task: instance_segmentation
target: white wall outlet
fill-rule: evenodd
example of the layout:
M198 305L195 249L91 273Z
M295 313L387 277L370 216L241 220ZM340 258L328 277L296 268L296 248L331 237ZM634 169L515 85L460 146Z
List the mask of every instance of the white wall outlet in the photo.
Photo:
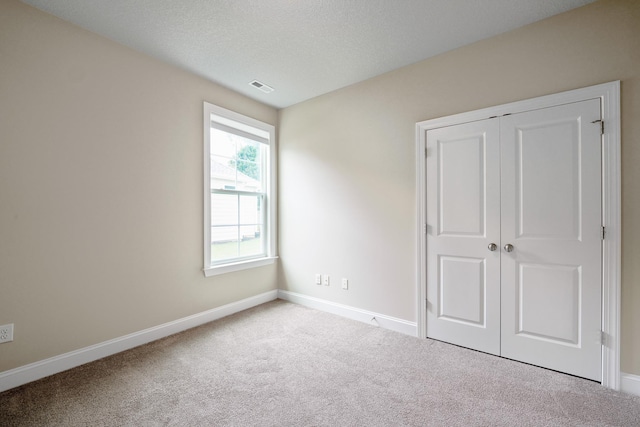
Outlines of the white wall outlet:
M323 280L323 284L326 286L330 286L330 276L328 275L324 275Z
M321 285L322 283L322 275L320 274L316 274L315 277L315 284L317 285Z
M348 279L344 278L342 278L342 289L344 290L348 290Z
M8 325L4 325L0 326L0 343L8 342L13 341L13 332L14 324L6 324Z

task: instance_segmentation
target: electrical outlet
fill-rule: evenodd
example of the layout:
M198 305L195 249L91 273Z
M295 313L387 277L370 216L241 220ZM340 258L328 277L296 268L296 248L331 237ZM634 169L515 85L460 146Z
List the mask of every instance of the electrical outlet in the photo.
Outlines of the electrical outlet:
M348 279L344 278L342 278L342 289L344 290L348 290Z
M323 284L326 286L330 286L330 276L328 275L324 275L323 280Z
M317 285L321 285L322 283L322 278L321 274L316 274L315 277L315 284Z
M4 325L0 326L0 343L8 342L13 341L13 330L14 324L6 324L8 325Z

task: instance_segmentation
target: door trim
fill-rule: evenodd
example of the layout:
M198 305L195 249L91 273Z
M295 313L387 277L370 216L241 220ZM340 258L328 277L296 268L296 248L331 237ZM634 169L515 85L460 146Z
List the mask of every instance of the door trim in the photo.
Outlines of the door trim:
M603 241L602 264L602 325L603 335L602 358L602 386L616 390L620 390L620 348L621 228L620 107L620 80L607 83L525 100L439 118L432 119L416 123L416 218L417 242L416 277L418 337L426 338L426 194L426 132L433 129L505 115L528 111L597 98L601 99L602 117L605 124L603 137L602 164L602 215L606 233Z

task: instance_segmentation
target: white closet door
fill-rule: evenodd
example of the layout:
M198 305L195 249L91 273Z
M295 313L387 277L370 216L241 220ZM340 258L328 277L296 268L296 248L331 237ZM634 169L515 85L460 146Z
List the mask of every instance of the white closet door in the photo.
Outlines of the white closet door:
M501 117L501 169L502 173L501 228L501 297L502 303L501 356L600 381L601 377L601 196L601 142L600 123L591 123L600 119L600 100L589 100L581 102ZM513 250L508 252L504 245L513 245Z
M499 245L500 219L499 123L497 119L487 120L427 131L427 281L427 336L482 351L498 355L500 351L500 253ZM492 243L496 244L498 250L490 251L487 247Z

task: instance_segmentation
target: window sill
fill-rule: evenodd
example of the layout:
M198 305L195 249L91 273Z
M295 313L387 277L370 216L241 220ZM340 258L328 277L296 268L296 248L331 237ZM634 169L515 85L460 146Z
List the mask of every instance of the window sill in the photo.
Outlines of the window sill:
M233 263L219 265L206 268L204 270L205 277L209 277L226 273L248 269L273 264L278 257L267 257L263 258L255 259Z

